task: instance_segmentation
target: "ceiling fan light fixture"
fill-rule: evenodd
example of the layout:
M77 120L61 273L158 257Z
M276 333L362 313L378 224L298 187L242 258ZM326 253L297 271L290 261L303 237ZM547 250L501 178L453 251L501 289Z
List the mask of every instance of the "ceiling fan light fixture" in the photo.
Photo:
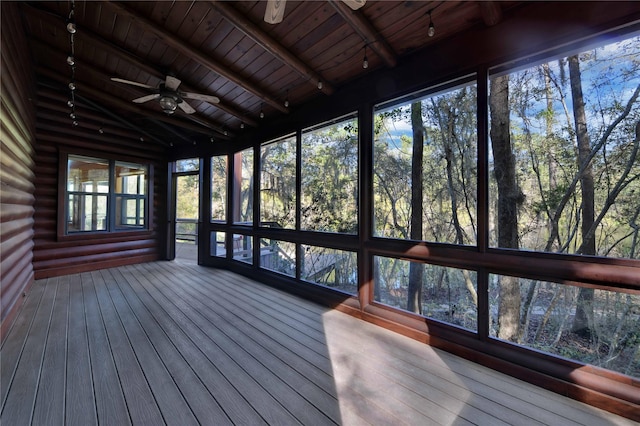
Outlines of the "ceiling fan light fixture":
M170 96L162 96L159 100L160 105L163 111L167 114L173 114L177 108L178 104L177 100L174 97Z

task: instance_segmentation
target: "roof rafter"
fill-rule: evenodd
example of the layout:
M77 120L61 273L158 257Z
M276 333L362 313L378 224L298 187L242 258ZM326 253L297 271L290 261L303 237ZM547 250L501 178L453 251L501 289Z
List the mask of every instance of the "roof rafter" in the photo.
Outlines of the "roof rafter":
M386 40L382 36L365 17L360 10L353 10L340 0L329 0L329 2L340 15L362 38L365 42L367 46L371 48L377 55L381 57L387 66L391 68L395 67L397 63L397 56Z
M203 134L209 134L213 129L221 133L220 138L228 138L222 129L216 129L209 127L208 129L176 118L167 116L166 114L139 107L134 104L113 96L108 95L102 90L97 89L81 81L76 81L77 91L80 94L85 94L105 104L114 106L120 109L141 115L156 120L165 122L172 125ZM42 66L38 66L35 71L41 75L64 84L68 82L68 77L60 74L54 70ZM200 120L202 123L206 120ZM204 127L209 124L203 124ZM103 78L107 78L103 74Z
M186 56L201 64L203 66L225 78L254 95L283 113L287 113L288 109L283 106L282 103L273 96L247 79L241 77L234 72L216 63L205 53L188 44L154 22L132 10L131 8L121 3L111 2L108 4L119 12L118 13L130 19L145 30L149 31L169 46Z
M282 62L290 67L317 87L320 82L323 82L322 91L329 95L334 92L334 88L318 73L292 53L285 47L270 36L255 24L246 18L232 6L228 2L217 0L208 1L222 16L255 42Z
M96 44L100 49L129 63L160 80L164 80L165 76L155 68L149 65L130 52L105 39L88 28L81 27L82 39L92 44ZM53 25L59 24L64 18L47 11L43 10L32 4L26 4L24 9L27 13ZM213 106L227 113L240 119L246 124L256 127L258 126L257 121L244 113L222 102L218 104L213 104ZM201 89L193 89L189 85L182 82L182 90L190 92L205 92Z

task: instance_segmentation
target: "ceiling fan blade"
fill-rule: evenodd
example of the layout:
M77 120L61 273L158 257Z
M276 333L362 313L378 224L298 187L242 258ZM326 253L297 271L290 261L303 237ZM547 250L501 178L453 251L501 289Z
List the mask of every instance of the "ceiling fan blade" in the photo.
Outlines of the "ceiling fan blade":
M282 22L284 14L286 4L286 0L268 0L267 5L265 11L264 21L268 23L274 24Z
M189 104L184 101L183 101L178 104L178 105L184 112L188 114L192 114L196 112L194 108L192 108Z
M220 99L219 98L215 96L195 93L185 92L180 92L180 96L183 98L192 99L203 101L211 103L219 103Z
M151 89L155 89L155 87L142 83L127 80L119 78L116 78L112 77L111 80L117 82L125 84L132 85L144 88Z
M178 86L181 84L181 80L178 79L174 77L167 75L165 81L165 87L171 90L177 90Z
M345 4L351 8L351 9L356 10L364 6L366 2L366 0L342 0Z
M139 98L133 99L132 102L137 103L144 103L154 99L156 99L160 97L160 94L151 94Z

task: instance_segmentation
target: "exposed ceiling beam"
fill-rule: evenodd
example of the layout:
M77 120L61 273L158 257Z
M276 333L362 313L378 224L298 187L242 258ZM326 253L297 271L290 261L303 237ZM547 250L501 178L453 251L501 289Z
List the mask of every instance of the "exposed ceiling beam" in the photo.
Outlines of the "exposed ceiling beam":
M77 94L82 95L86 98L88 97L129 112L137 114L151 119L165 122L174 126L206 135L210 135L212 128L207 129L176 118L170 117L163 113L153 111L139 107L134 104L106 94L103 90L99 90L76 80ZM40 66L35 69L37 73L66 85L69 76L64 76L55 71L44 67ZM223 130L219 131L224 135ZM219 136L221 139L225 136Z
M114 113L112 111L107 115L111 118L140 134L148 138L149 140L157 142L165 146L169 145L169 143L152 135L136 125ZM56 85L39 81L38 84L43 87L53 90L58 90L61 88L54 86ZM96 104L87 99L83 97L78 95L77 98L83 102L89 104L94 110L98 109Z
M371 48L377 55L381 57L387 66L391 68L395 67L397 63L397 56L386 40L382 36L371 24L364 16L360 10L353 10L340 0L329 0L329 2L342 17L362 38L367 46Z
M317 88L319 82L323 82L322 91L329 95L334 92L334 88L318 73L283 46L255 24L249 20L230 4L230 2L217 0L213 0L208 2L228 21L263 48L274 56L297 72L304 78L305 78Z
M221 134L227 136L230 132L218 124L198 117L194 117L191 115L186 115L186 118ZM83 63L82 67L84 71L88 71L99 77L104 82L108 85L112 83L109 76L102 71L86 63ZM54 47L40 40L32 39L31 43L41 49L46 49L57 52L60 57L64 57L65 53ZM140 92L128 86L123 86L123 89L127 89L139 94ZM57 79L59 80L69 77L61 76ZM163 118L167 117L166 114L161 114ZM150 110L145 110L151 113L156 114ZM140 109L141 111L145 109ZM202 132L201 128L200 132Z
M129 63L160 80L164 80L165 76L159 71L128 51L103 38L88 28L80 27L82 40L91 44L95 44L97 48L111 55L113 55ZM40 9L37 5L25 3L25 11L31 15L54 26L58 25L65 19L48 11ZM242 112L226 104L222 102L213 106L227 113L240 119L246 124L254 127L258 127L258 122L254 119ZM204 90L198 88L194 89L183 82L181 86L181 90L189 92L204 92Z
M229 80L245 90L251 93L283 113L287 113L288 109L283 106L282 102L266 92L264 89L260 88L250 81L241 77L231 70L221 66L211 59L209 55L190 45L175 36L165 29L160 27L152 21L134 11L129 7L120 2L116 3L109 3L118 13L130 19L145 30L152 33L166 44L177 51L199 63L203 66Z

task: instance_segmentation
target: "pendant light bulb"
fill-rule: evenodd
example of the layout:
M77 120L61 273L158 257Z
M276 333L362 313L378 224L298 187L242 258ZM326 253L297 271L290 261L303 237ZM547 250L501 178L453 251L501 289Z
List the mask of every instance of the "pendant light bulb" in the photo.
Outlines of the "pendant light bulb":
M364 56L362 65L363 69L367 69L369 65L369 64L366 52L366 46L365 44L364 51Z
M75 61L74 57L70 55L70 56L67 57L67 63L69 66L73 66L75 65Z
M75 86L74 82L70 82L68 86L71 91L76 90L76 86Z
M67 27L67 31L71 34L75 34L77 30L75 22L72 20L70 20L67 24L66 29Z
M429 21L430 19L428 30L428 35L429 37L433 37L435 34L435 27L432 21L431 12L433 11L429 11Z
M322 90L323 86L323 85L322 81L318 81L317 86L319 90Z

